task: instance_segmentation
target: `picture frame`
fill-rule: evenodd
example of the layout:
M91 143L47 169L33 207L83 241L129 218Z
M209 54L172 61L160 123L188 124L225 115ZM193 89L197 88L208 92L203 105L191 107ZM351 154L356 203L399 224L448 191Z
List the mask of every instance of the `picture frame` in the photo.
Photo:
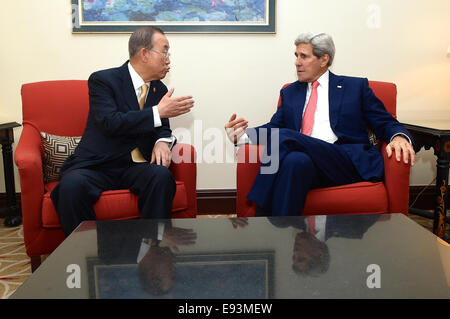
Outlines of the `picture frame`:
M87 258L89 286L89 294L91 299L116 299L120 298L143 299L218 299L273 299L274 250L263 252L242 252L228 253L182 254L176 255L175 267L177 273L174 285L168 293L161 295L153 295L147 292L140 281L136 263L114 264L105 264L99 257Z
M276 33L275 24L275 18L276 0L182 0L178 1L168 0L72 0L72 15L73 33L131 33L141 26L157 26L167 33Z

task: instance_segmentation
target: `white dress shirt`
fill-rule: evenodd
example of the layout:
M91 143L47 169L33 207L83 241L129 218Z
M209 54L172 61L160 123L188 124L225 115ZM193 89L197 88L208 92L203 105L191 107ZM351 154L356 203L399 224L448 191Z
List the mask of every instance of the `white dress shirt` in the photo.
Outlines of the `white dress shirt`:
M316 215L318 216L314 216L315 222L315 237L319 240L323 242L325 241L326 229L326 220L327 216L323 215ZM309 224L308 219L305 219L305 223L307 224L307 228L309 229Z
M129 61L128 64L128 68L132 81L133 86L135 91L138 102L139 104L139 98L141 94L142 88L141 90L142 85L146 84L148 87L150 84L150 82L145 83L141 76L137 73ZM156 105L152 107L154 118L154 127L161 127L162 125L161 119L159 113L157 105ZM157 140L155 144L162 141L166 142L170 143L169 144L170 149L173 145L174 140L175 140L173 136L170 138L161 138ZM148 94L149 90L148 89L146 98L145 99L146 101Z
M317 88L318 97L317 102L317 106L314 117L314 123L311 135L311 137L317 138L330 143L334 143L338 138L334 133L331 127L329 113L329 71L326 71L317 81L319 82L319 86ZM307 104L308 104L312 89L312 83L308 83L304 108L303 113L305 112Z
M143 238L141 244L140 249L138 253L137 259L137 263L139 263L145 256L151 247L146 240L146 238ZM165 227L164 223L160 222L158 224L158 228L157 239L158 241L162 241Z

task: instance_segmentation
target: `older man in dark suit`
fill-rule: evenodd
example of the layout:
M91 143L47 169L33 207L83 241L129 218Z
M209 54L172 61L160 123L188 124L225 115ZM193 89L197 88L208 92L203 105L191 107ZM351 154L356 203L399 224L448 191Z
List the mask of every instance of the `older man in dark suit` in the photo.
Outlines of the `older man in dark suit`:
M286 215L301 215L308 190L315 188L335 186L364 181L380 181L383 177L383 162L381 154L369 141L367 129L371 129L377 137L387 142L387 153L389 157L395 152L396 160L414 164L414 152L408 131L386 111L383 104L369 87L368 79L336 75L329 71L335 52L334 42L328 34L302 33L296 40L295 63L298 80L281 90L279 108L267 124L247 130L248 122L234 113L225 127L229 137L235 144L246 143L267 144L260 171L247 197L258 205L255 216Z
M73 155L68 158L61 169L61 179L51 196L64 231L68 235L84 220L95 220L94 204L103 191L117 189L129 189L139 196L138 205L142 218L170 218L172 201L176 190L175 182L168 168L171 161L171 148L176 141L171 132L168 119L189 112L194 103L191 96L173 97L173 89L168 91L166 87L160 80L165 77L170 68L169 43L163 31L154 27L144 27L136 30L129 39L129 60L120 67L99 71L92 74L88 80L90 107L86 128L81 140Z

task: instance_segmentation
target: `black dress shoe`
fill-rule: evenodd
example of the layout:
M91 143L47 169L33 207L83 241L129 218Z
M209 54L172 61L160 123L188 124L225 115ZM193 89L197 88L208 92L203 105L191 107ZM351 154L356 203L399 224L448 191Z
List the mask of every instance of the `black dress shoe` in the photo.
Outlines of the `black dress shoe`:
M4 221L4 225L7 227L15 227L21 225L22 221L22 217L20 216L7 216Z
M272 216L272 213L269 211L267 211L262 208L258 206L256 208L255 215L253 216L258 217L263 217Z

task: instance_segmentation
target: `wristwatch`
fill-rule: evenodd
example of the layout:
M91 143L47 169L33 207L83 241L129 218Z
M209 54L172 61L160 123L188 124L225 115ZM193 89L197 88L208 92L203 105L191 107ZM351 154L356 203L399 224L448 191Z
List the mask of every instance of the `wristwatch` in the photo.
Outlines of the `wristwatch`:
M159 246L159 245L161 241L159 240L155 240L151 238L143 238L142 241L151 247L155 247Z

